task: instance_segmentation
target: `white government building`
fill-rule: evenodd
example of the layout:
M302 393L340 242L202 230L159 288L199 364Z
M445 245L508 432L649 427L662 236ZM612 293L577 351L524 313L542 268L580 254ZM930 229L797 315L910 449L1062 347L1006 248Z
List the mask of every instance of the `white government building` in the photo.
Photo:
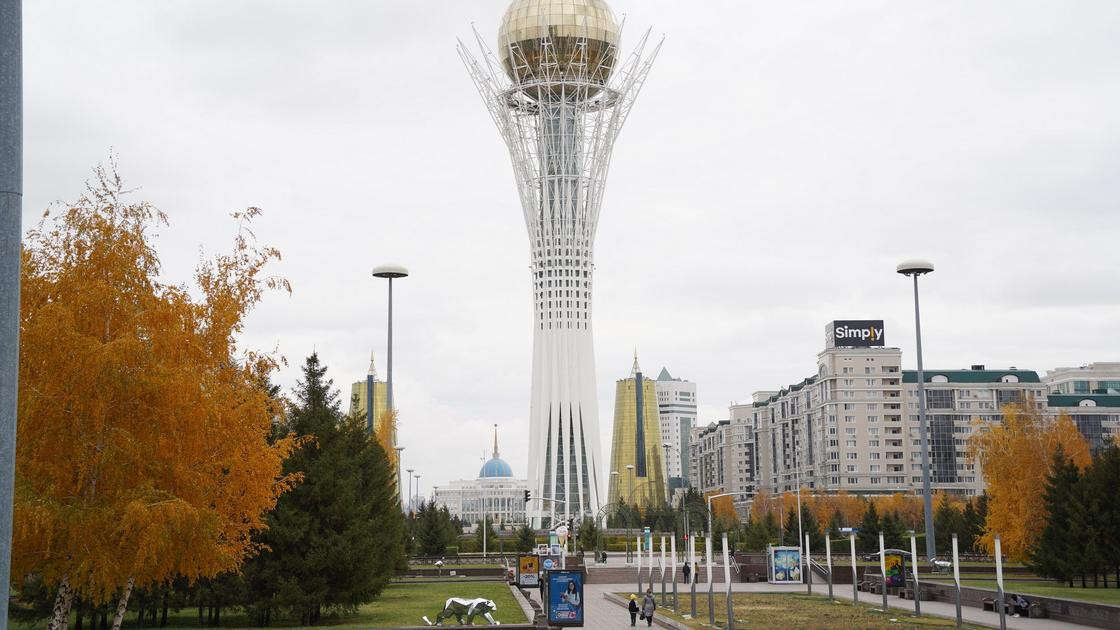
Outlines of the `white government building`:
M528 487L527 479L515 479L509 464L499 457L496 425L491 459L485 462L481 468L477 479L452 481L444 486L435 486L432 490L433 501L439 506L446 506L452 515L471 524L479 522L488 514L497 526L522 524L526 522L526 504L523 496Z

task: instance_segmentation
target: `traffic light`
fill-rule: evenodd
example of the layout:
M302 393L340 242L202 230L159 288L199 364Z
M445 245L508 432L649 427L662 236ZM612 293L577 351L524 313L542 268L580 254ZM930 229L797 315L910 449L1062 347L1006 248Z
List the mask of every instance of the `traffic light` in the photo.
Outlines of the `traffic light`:
M524 490L524 502L527 503L530 501L530 494L529 490Z

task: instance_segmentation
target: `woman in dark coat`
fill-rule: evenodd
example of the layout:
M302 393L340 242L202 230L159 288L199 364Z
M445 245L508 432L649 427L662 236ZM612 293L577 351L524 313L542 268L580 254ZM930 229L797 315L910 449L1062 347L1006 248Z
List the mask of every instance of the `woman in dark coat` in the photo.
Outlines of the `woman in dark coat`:
M647 622L647 627L652 625L653 617L656 607L656 602L651 588L646 591L641 608L642 616Z

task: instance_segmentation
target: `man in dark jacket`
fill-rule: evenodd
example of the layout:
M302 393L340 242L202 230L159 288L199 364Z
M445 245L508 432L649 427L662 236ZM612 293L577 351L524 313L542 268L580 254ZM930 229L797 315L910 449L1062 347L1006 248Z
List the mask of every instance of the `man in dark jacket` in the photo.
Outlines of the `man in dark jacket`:
M691 572L691 565L689 562L685 562L682 569L684 578L684 583L689 585L689 581Z

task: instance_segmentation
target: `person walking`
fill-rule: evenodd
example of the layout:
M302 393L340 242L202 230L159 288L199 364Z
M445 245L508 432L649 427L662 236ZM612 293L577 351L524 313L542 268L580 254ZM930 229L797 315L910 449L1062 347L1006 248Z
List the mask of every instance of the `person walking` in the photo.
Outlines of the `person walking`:
M648 588L645 594L641 608L642 616L647 622L647 627L652 626L653 617L656 607L656 602L651 588Z
M693 573L693 581L695 584L697 580L700 572L698 562L694 562Z
M684 580L684 584L689 584L690 577L691 571L691 564L687 562L684 562L682 568Z
M630 626L632 627L636 625L637 616L639 612L639 607L637 603L637 599L635 594L631 594L629 603L628 608L630 616Z

